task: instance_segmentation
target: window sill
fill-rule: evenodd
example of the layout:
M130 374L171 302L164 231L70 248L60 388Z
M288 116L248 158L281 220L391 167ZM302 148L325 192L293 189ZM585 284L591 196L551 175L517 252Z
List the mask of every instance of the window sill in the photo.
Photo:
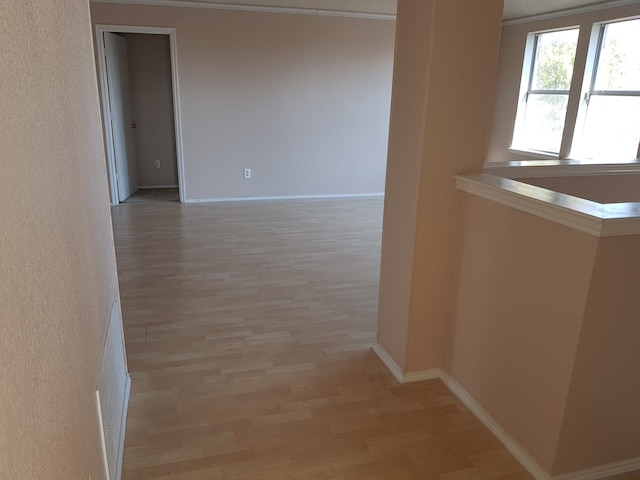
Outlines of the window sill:
M525 157L532 160L558 160L559 156L556 154L539 150L535 150L523 148L509 147L508 151L512 154Z
M609 162L603 161L567 159L561 160L557 159L515 161L507 162L487 162L484 166L484 172L490 174L514 179L519 178L530 178L551 177L630 174L640 174L640 159L633 159L626 161L613 161Z

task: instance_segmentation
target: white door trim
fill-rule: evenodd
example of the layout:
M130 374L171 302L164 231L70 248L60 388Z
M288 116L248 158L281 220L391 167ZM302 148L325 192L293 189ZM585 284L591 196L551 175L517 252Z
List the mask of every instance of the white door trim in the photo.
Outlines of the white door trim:
M105 142L110 196L112 205L119 204L117 192L115 158L113 147L113 131L111 121L111 114L108 107L107 75L106 60L103 38L103 32L122 33L161 34L169 35L170 46L174 116L177 166L180 201L184 203L187 199L185 188L182 134L180 106L176 35L176 29L165 27L131 26L123 25L96 25L96 49L98 57L98 74L103 110L103 125L105 136Z

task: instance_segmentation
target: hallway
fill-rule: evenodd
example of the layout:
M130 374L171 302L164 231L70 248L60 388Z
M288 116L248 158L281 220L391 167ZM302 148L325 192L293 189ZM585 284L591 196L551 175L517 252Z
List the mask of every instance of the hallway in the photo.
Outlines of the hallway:
M268 479L486 479L523 480L531 478L500 444L438 380L400 386L370 349L375 337L383 198L353 199L253 202L187 205L173 203L125 205L112 208L129 369L133 381L125 449L123 480Z

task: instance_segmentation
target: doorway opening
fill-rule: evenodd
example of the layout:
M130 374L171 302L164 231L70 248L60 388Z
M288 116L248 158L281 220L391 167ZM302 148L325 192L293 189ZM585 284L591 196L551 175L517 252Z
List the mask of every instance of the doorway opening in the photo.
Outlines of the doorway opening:
M96 43L98 55L98 70L103 110L103 123L111 204L116 205L122 202L133 203L144 203L158 201L185 201L184 177L175 34L174 28L96 25Z

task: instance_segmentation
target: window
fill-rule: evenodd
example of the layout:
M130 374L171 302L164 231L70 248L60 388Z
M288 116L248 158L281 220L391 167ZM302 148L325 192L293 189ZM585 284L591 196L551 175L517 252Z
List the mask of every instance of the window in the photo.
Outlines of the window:
M529 40L529 68L523 72L521 91L522 92L517 125L513 142L514 147L527 150L534 150L558 154L560 148L568 103L579 30L576 29L533 34Z
M640 135L640 19L605 24L599 25L593 69L585 75L586 86L571 153L571 157L601 160L627 160L638 156Z
M594 24L591 35L586 34L579 39L579 28L571 28L559 31L537 32L529 34L525 53L518 106L511 148L561 158L607 162L640 158L640 17ZM574 63L582 82L572 82ZM576 64L576 52L580 52L580 58ZM578 48L578 41L585 43Z

